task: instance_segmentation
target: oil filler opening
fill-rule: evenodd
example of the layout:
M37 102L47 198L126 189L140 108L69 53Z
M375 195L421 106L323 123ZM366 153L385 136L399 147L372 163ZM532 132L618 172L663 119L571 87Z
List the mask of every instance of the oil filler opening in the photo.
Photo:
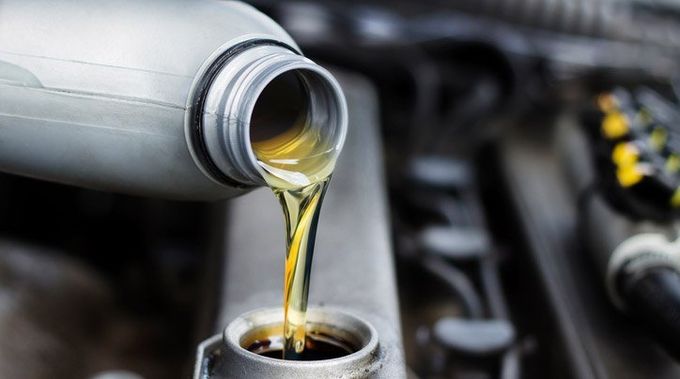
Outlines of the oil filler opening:
M223 333L223 339L229 359L261 369L264 369L270 365L280 370L285 367L290 367L296 370L313 370L322 366L308 366L314 361L328 368L335 368L340 373L349 368L371 371L378 347L378 335L373 326L364 320L355 316L338 310L323 308L309 308L308 313L307 326L306 355L295 361L280 359L283 346L283 311L279 308L268 308L253 311L238 317L227 326Z
M338 358L346 356L360 350L366 342L362 337L338 328L331 325L308 323L304 350L298 359L304 361L312 361ZM282 324L272 324L256 328L244 335L240 340L241 347L253 353L270 358L283 359L282 355L284 344Z

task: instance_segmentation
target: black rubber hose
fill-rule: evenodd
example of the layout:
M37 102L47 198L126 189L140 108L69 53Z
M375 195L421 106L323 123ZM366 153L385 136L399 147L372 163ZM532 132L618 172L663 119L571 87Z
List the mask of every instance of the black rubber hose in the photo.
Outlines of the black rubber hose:
M620 281L621 294L630 312L642 320L647 328L656 338L669 354L680 361L680 273L670 268L658 267L645 270L639 273L626 274Z

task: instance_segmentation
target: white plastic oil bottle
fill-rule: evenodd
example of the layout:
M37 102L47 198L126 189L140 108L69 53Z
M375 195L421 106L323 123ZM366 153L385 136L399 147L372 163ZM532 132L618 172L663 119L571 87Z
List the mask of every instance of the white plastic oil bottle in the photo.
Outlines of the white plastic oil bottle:
M347 112L342 90L329 72L302 56L294 42L277 24L251 7L240 2L212 0L111 0L4 0L0 2L0 171L109 191L183 199L210 200L234 196L266 183L267 167L259 163L253 145L301 131L312 134L333 160L339 152L346 134ZM319 153L309 148L309 154Z

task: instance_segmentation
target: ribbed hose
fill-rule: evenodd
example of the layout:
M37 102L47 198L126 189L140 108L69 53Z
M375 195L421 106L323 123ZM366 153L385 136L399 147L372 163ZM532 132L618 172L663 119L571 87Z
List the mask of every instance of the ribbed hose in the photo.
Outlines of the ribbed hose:
M657 10L654 15L642 18L638 17L640 7L631 2L612 0L466 0L460 4L465 10L523 25L566 34L594 37L626 42L644 43L664 48L680 49L680 42L673 36L677 35L679 26L675 23L670 23L663 18L668 12ZM658 18L658 23L649 21Z
M529 26L538 27L560 32L600 37L613 37L620 34L621 29L630 24L631 17L629 4L608 0L491 0L475 1L469 0L462 3L467 10L481 13Z

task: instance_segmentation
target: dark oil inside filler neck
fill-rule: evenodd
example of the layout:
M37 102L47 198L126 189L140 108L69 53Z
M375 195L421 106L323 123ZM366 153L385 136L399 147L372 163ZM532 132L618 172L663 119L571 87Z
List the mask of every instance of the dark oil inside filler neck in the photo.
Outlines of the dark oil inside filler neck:
M284 341L282 355L283 359L303 359L311 353L306 353L306 314L315 237L321 205L339 154L338 148L323 131L323 125L315 125L310 121L309 112L305 104L303 85L298 78L285 74L268 85L258 99L251 121L251 146L263 173L263 177L281 204L286 224L286 254L284 274L284 322L283 335Z
M305 347L303 351L297 354L297 360L307 361L324 360L338 358L346 356L358 350L357 348L346 341L339 338L321 333L313 332L308 331L305 340ZM284 340L280 332L272 336L265 335L254 338L249 338L244 347L249 351L266 357L278 359L284 359L283 352Z

